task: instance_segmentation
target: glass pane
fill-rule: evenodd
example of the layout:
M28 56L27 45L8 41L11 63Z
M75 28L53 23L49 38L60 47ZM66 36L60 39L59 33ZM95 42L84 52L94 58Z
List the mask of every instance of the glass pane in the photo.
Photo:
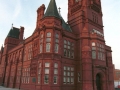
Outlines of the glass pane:
M42 44L40 44L40 53L42 53Z
M70 71L70 67L68 67L67 70Z
M57 84L57 76L54 76L54 84Z
M95 42L92 42L92 46L95 46Z
M38 72L39 75L41 71L39 67Z
M58 68L58 64L56 62L54 65L54 68Z
M55 37L58 38L59 38L59 35L57 33Z
M70 46L68 46L68 49L70 49Z
M67 44L67 42L68 41L64 40L64 44Z
M67 72L67 76L70 76L70 72Z
M50 63L45 63L45 67L50 67Z
M58 69L54 69L54 74L58 74Z
M64 45L64 48L67 48L67 45Z
M66 71L64 71L64 76L66 76Z
M66 70L66 66L64 66L64 70Z
M51 33L49 31L47 34L47 37L51 37Z
M92 50L96 50L96 47L92 47Z
M73 85L74 81L74 78L71 78L71 82Z
M65 85L66 81L66 77L63 78L63 82Z
M58 43L59 43L59 39L55 39L55 42Z
M92 51L92 59L96 59L96 51Z
M57 44L55 44L55 53L58 53L59 45Z
M65 48L64 51L64 56L67 56L67 52Z
M70 42L68 40L68 45L70 45Z
M49 74L49 69L45 69L45 74Z
M74 72L71 72L71 76L74 76Z
M47 75L45 75L44 79L44 83L47 84L49 83L49 76Z
M46 46L46 52L50 52L50 47L51 47L50 43L47 43Z
M51 38L46 38L46 42L51 42Z
M70 77L67 78L67 83L70 83Z
M75 68L71 67L71 71L74 71L74 69Z

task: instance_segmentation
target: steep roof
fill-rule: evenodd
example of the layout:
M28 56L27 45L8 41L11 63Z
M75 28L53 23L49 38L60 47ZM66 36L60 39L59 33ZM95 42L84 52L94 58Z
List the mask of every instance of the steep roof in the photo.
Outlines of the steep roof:
M44 17L53 16L59 18L60 18L57 8L55 0L50 0L50 2L45 14Z
M48 17L53 16L58 18L62 20L62 27L66 30L72 32L71 28L70 28L69 24L66 23L62 17L58 12L58 11L55 0L50 0L50 2L45 14L44 17Z
M62 22L62 27L66 30L72 32L72 30L69 24L67 24L64 20L61 15L60 15Z
M20 30L18 28L12 27L9 32L7 36L8 37L16 38L19 39Z

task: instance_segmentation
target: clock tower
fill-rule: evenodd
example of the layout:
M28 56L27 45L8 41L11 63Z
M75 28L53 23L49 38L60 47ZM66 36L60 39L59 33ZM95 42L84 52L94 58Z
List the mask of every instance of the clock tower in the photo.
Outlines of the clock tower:
M80 77L81 75L80 81L81 82L77 83L77 90L114 90L114 85L112 81L113 77L113 68L111 52L112 52L110 47L105 44L104 35L103 24L102 17L101 0L68 0L68 22L72 29L75 34L76 34L77 38L77 50L78 48L77 57L77 69L79 73L80 71Z

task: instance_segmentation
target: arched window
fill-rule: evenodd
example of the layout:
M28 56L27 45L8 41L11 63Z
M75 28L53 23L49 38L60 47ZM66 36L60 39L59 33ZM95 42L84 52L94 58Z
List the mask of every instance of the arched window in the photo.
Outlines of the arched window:
M97 74L96 77L96 84L97 90L101 90L101 78L100 74Z

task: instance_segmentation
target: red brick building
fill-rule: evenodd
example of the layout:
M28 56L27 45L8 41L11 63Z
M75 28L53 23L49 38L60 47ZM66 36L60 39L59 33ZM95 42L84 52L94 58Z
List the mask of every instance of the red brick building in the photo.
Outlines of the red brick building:
M111 48L105 44L102 17L101 0L68 0L68 23L65 22L62 17L59 13L56 5L55 0L50 0L49 5L45 13L45 8L44 4L38 8L37 13L37 20L36 27L31 36L26 39L23 39L24 27L17 28L13 27L10 30L5 40L4 45L1 49L0 56L0 84L1 84L7 87L27 89L28 90L114 90L113 67L112 61Z

